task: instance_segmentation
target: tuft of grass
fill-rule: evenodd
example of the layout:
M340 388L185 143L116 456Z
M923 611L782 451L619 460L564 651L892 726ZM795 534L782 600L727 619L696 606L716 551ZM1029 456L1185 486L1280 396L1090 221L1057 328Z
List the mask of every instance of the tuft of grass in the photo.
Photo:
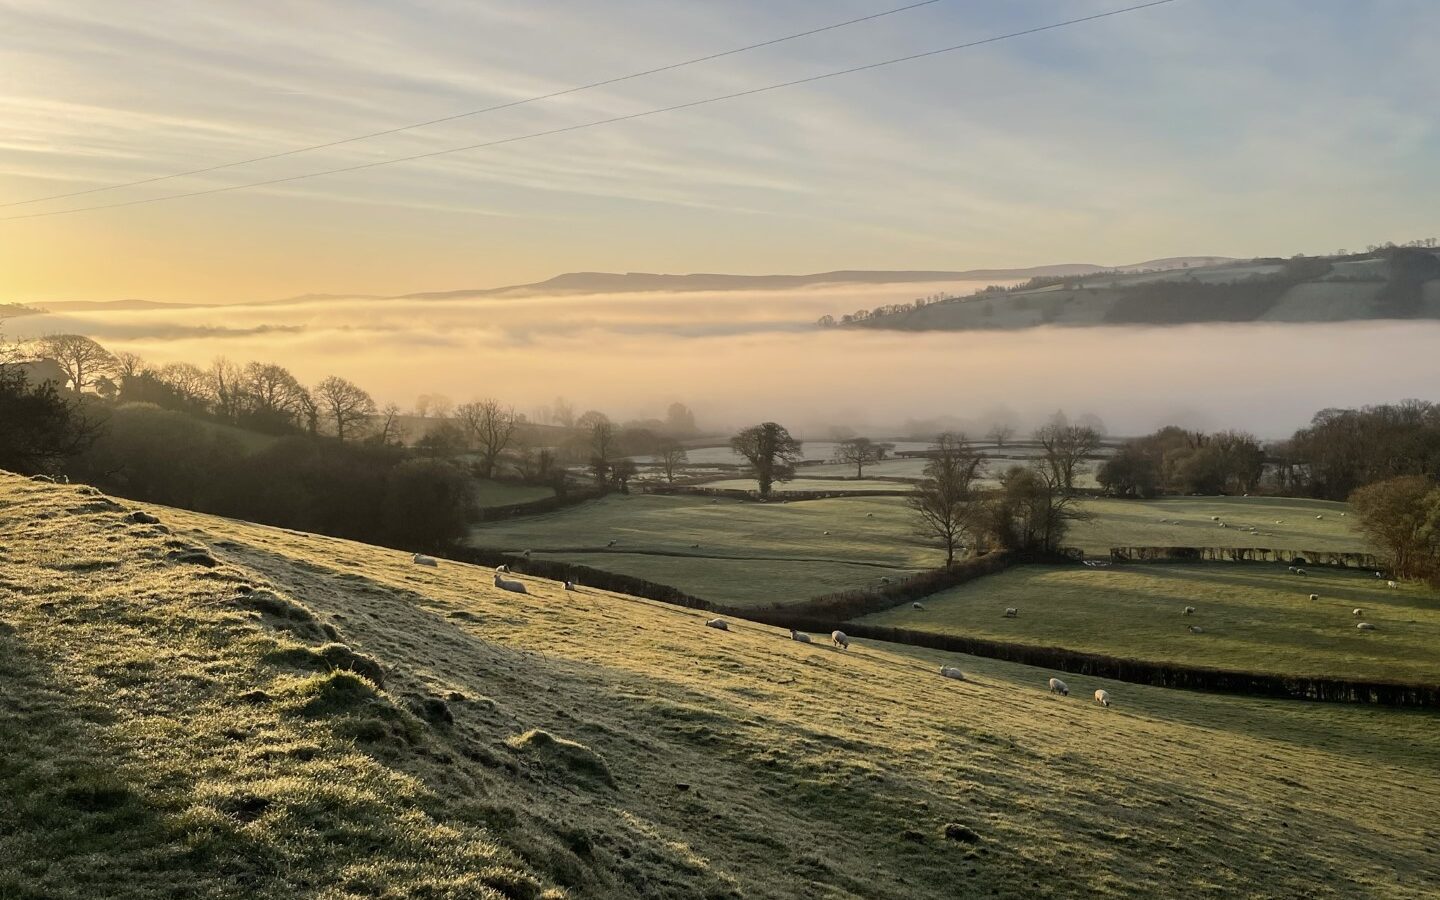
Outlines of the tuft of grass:
M608 765L600 755L583 744L555 736L541 729L532 729L506 740L506 745L521 755L536 761L547 768L570 773L581 783L602 785L612 788L616 787L616 781Z

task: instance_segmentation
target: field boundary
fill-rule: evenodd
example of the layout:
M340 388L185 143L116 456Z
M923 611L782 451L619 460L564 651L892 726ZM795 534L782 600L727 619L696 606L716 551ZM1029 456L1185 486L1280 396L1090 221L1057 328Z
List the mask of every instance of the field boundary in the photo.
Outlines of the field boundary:
M569 489L564 496L558 495L531 501L480 508L477 515L477 521L485 522L546 513L577 505L604 496L605 492L595 488Z
M1385 567L1375 554L1343 551L1296 550L1280 548L1149 546L1122 546L1110 548L1109 557L1112 562L1195 562L1200 561L1269 562L1383 571Z

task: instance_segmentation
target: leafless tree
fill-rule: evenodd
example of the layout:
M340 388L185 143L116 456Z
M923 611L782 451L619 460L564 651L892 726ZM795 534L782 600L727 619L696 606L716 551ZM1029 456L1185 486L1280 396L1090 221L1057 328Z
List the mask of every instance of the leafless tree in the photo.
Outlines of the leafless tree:
M918 518L917 532L946 551L946 567L952 565L965 535L975 529L979 520L980 510L974 485L983 470L984 460L968 443L963 435L947 433L936 438L921 482L907 502Z
M99 378L115 374L115 359L105 348L90 338L75 334L57 334L40 338L36 343L36 349L41 356L55 360L65 372L70 388L78 393L94 386Z
M1015 427L1007 423L997 422L992 425L986 435L995 443L998 448L1004 448L1005 444L1013 437L1016 431Z
M215 414L225 420L233 422L244 408L243 374L239 367L222 356L215 359L207 373L207 391L213 401Z
M198 405L209 402L209 380L205 372L193 363L180 362L163 365L158 371L157 376L160 381L171 389L184 400Z
M731 448L748 461L758 484L759 493L762 498L769 498L775 481L786 481L793 477L794 463L800 459L802 454L802 443L791 436L787 429L777 423L767 422L744 429L729 440Z
M376 406L372 397L356 384L340 377L330 376L318 383L313 392L314 400L320 411L321 416L327 418L334 428L336 437L342 442L376 412Z
M856 478L863 478L864 466L883 459L891 445L879 444L869 438L855 437L838 442L832 458L838 463L856 465Z
M150 370L140 355L130 351L119 351L113 354L114 364L114 374L121 379L132 379Z
M388 445L398 445L404 443L404 426L401 420L402 412L398 405L392 402L384 407L380 412L376 432L374 436L376 441L383 446Z
M1063 413L1057 413L1048 423L1037 430L1034 435L1042 448L1044 462L1048 470L1049 481L1067 494L1073 492L1076 475L1083 460L1094 454L1100 445L1100 435L1093 427L1071 424Z
M456 409L456 415L479 456L479 475L484 478L491 478L495 472L500 456L513 440L517 423L514 410L493 399L486 399L463 404Z
M303 387L285 367L271 363L251 362L242 370L237 390L245 394L247 411L276 420L292 420L301 414Z
M688 453L685 447L677 441L672 439L662 440L657 449L656 457L660 463L668 483L673 483L676 475L680 468L688 459Z

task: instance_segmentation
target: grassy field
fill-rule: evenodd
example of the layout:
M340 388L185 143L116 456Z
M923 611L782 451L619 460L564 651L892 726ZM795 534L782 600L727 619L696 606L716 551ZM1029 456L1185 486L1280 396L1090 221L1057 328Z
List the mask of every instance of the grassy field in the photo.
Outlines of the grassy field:
M914 488L912 484L902 482L847 478L836 466L837 471L818 477L798 477L786 482L777 483L775 490L782 492L821 492L875 490L906 490ZM707 482L703 485L708 488L734 490L758 490L758 484L754 479L740 478ZM853 467L848 473L853 477Z
M1414 585L1392 590L1370 573L1313 568L1303 577L1289 574L1283 565L1259 563L1207 563L1178 565L1143 564L1094 569L1078 566L1023 566L928 597L923 612L904 607L865 617L864 622L1086 651L1122 657L1262 672L1432 683L1440 678L1440 593ZM1374 632L1356 630L1359 620L1377 625ZM1003 618L1007 606L1021 610L1019 618ZM1202 626L1204 634L1189 634L1187 625ZM1197 608L1192 617L1181 614L1186 605ZM1354 607L1365 610L1361 619L1351 615Z
M477 479L473 482L477 501L482 508L487 508L514 505L554 497L554 490L550 487L519 484L489 480Z
M1083 509L1096 515L1095 520L1074 524L1065 544L1082 548L1089 554L1105 555L1113 546L1213 546L1362 552L1366 549L1360 535L1352 529L1347 504L1313 500L1259 497L1252 498L1215 496L1167 498L1148 501L1093 499L1084 501ZM1212 517L1217 517L1228 527L1222 528Z
M537 557L559 559L668 584L699 597L725 604L768 604L788 602L931 568L944 561L940 553L912 536L911 514L900 497L846 498L767 504L689 496L611 495L603 499L551 513L477 526L471 533L472 545L517 551L528 549Z
M881 645L856 645L848 653L791 642L775 629L739 623L730 633L704 628L700 613L528 578L526 596L493 589L489 571L443 561L438 569L416 568L403 553L172 510L154 509L170 532L124 522L124 511L75 489L0 478L0 645L0 790L0 896L53 897L711 897L1427 897L1440 876L1434 811L1440 803L1440 718L1433 714L1231 698L1073 678L1070 699L1048 696L1044 670ZM172 542L210 553L214 568L169 556ZM382 666L383 686L344 671L358 660ZM941 661L967 671L961 683L934 674ZM1085 699L1100 686L1116 699L1108 710ZM274 592L264 603L238 591L242 585Z

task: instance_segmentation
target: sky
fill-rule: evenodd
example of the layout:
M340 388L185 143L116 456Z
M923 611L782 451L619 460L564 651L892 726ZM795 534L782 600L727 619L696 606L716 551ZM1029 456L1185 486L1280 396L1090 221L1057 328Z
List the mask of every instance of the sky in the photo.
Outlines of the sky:
M1434 0L1180 0L1153 9L772 93L497 147L277 186L116 209L0 221L0 302L124 297L239 303L308 293L387 294L532 282L567 270L796 273L846 268L959 269L1075 262L1119 264L1172 255L1289 255L1434 235L1433 198L1440 195L1440 58L1432 52L1440 11ZM807 2L644 0L256 0L242 4L204 0L0 0L0 205L241 159L546 93L893 8L905 0ZM920 9L660 75L388 137L204 175L56 201L0 207L0 218L226 186L553 129L915 53L1124 6L1127 0L943 0Z

